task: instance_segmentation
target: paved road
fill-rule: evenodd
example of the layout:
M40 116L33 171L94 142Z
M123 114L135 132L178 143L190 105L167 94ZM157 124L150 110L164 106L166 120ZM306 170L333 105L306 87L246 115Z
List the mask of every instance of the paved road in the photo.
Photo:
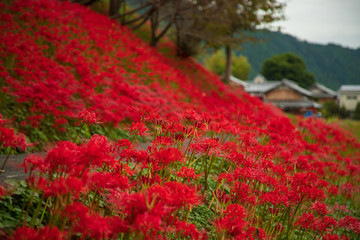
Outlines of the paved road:
M4 172L1 173L0 178L0 185L6 185L6 181L10 179L24 180L26 179L26 175L23 168L21 166L22 163L25 158L28 154L27 153L23 153L23 154L10 155L6 165L5 166ZM5 155L0 155L0 167L1 167L7 156Z
M27 153L23 153L23 154L10 155L6 165L5 166L5 171L1 173L0 178L0 185L6 185L6 181L10 179L25 180L27 175L28 174L25 174L24 170L21 166L26 156L30 154ZM139 150L146 150L149 145L148 143L137 143L135 148ZM7 156L5 155L0 155L0 169ZM35 154L39 155L46 155L46 152L41 152Z

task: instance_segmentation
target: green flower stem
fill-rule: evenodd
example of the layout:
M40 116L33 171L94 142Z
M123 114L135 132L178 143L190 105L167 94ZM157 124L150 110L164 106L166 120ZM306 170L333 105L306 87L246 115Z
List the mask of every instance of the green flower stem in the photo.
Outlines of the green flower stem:
M76 135L74 139L74 143L77 143L78 138L79 140L79 136L81 132L81 131L83 128L85 124L84 122L79 130L78 130Z
M186 156L188 150L190 145L192 142L194 138L195 137L191 137L188 144L186 149L184 153L184 156Z
M11 151L8 152L10 153L8 153L6 158L3 164L2 165L0 172L0 176L4 171L4 169L7 162L9 158Z
M41 206L42 206L43 198L42 196L39 200L38 204L35 211L30 223L30 226L33 227L34 227L36 223L36 219L37 219L40 212Z
M290 232L290 228L291 228L297 212L305 196L303 195L300 200L298 204L297 205L292 218L289 218L287 231L286 232L286 236L288 237Z
M24 196L23 203L21 209L21 213L19 219L18 226L21 222L21 227L22 225L22 218L24 213L26 201L27 194L28 196L29 188L27 184ZM31 176L31 171L30 174Z
M43 220L47 207L48 204L50 200L50 197L47 198L43 211L42 210L42 214L39 222L41 225L41 223Z
M216 188L214 192L215 192L222 186L223 182L219 183L218 183ZM208 208L210 209L213 202L215 198L215 193L210 203Z
M30 201L27 207L24 218L23 217L23 221L22 225L24 225L29 214L30 209L33 203L34 195L35 195L35 191L32 191L31 194Z

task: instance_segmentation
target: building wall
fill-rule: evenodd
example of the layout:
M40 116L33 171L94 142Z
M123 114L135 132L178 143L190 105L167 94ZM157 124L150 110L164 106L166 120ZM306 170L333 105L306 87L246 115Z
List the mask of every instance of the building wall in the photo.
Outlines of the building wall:
M285 86L281 86L271 91L266 94L266 99L269 100L302 100L303 98L303 96L299 93Z
M321 94L325 93L320 90L316 88L312 88L314 89L310 89L308 90L314 94Z
M339 103L340 107L345 107L346 110L350 111L354 111L358 102L360 102L360 92L356 92L354 93L339 93Z
M317 102L321 104L328 102L332 102L330 101L335 102L336 101L336 97L332 98L319 98L318 97Z

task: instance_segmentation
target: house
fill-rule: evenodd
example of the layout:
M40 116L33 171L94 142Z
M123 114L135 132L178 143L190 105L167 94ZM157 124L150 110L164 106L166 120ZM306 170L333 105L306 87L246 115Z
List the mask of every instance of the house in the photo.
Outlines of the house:
M238 83L243 87L245 91L251 95L259 98L265 102L270 102L274 104L283 110L287 112L298 114L302 114L309 110L317 111L317 109L321 108L321 105L313 101L313 97L311 92L299 86L295 82L285 79L280 80L282 81L265 81L267 80L260 81L243 82ZM232 79L229 80L233 81Z
M233 76L230 76L230 86L237 86L237 87L239 86L243 88L244 90L245 86L249 83L248 82L241 80Z
M356 106L360 101L360 85L342 85L338 91L338 100L340 107L343 107L347 110L352 112L355 110Z
M322 103L324 103L330 101L336 101L337 97L337 92L334 91L321 84L317 83L316 83L307 89L312 93L313 98L317 100L317 102Z

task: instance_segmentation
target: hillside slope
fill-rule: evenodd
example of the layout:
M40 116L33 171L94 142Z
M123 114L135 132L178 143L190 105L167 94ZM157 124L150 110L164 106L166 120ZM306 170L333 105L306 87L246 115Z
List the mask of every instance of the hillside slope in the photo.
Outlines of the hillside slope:
M154 49L149 47L128 30L103 16L77 5L72 5L66 2L61 4L51 1L47 3L40 1L21 3L15 1L9 10L19 13L16 15L3 14L1 28L2 82L4 92L10 93L2 96L3 109L2 114L6 117L16 119L17 128L24 133L44 124L48 126L54 125L54 131L61 135L62 128L66 128L69 117L84 109L95 112L100 115L103 122L115 125L126 119L131 120L136 119L134 105L145 103L158 108L161 113L179 113L186 107L212 112L216 110L229 115L229 109L241 108L241 112L251 114L259 120L273 110L269 107L265 107L257 100L240 91L235 92L223 84L216 76L212 75L190 59L184 60L166 58ZM176 51L170 42L167 47L171 51ZM43 9L49 5L50 9ZM58 9L63 10L60 15Z
M16 239L284 239L352 239L360 233L359 211L360 207L360 143L356 141L350 132L320 119L305 119L301 117L291 120L274 106L265 104L238 89L231 89L191 59L181 60L176 58L174 46L170 42L160 46L169 52L166 57L140 40L128 29L82 6L63 1L47 0L16 0L0 4L0 83L1 87L0 98L0 150L7 154L25 149L32 150L34 146L47 151L45 156L29 155L22 166L29 175L25 184L7 189L0 188L0 236L10 236ZM120 135L119 128L126 134Z
M250 78L252 78L261 71L263 62L274 55L288 52L292 52L304 59L307 66L307 70L313 73L317 81L337 91L342 84L360 84L360 55L360 49L355 50L332 44L324 45L301 41L290 35L277 32L268 32L267 31L253 34L256 38L263 39L267 39L265 42L261 42L257 44L251 43L243 44L242 50L236 53L247 56L252 68Z

